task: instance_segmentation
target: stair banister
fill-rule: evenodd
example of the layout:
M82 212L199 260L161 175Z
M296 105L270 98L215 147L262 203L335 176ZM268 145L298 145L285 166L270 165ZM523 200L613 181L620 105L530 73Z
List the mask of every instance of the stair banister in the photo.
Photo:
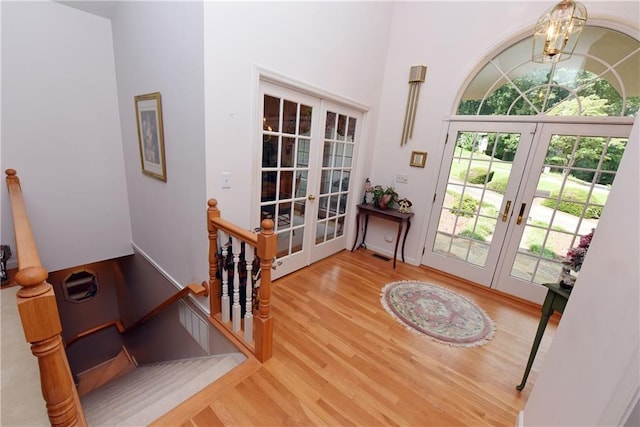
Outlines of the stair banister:
M271 269L277 250L277 236L274 232L274 224L272 220L266 219L261 222L261 230L257 233L247 230L221 218L221 214L215 199L208 200L207 225L209 236L209 266L210 310L212 318L221 312L221 281L217 278L218 262L217 258L218 248L218 235L220 231L249 245L256 248L257 255L260 260L261 278L258 293L259 306L257 316L253 316L254 353L258 360L264 362L272 356L273 336L273 319L271 315Z
M46 280L49 274L42 266L24 202L19 179L15 170L6 169L6 179L13 217L18 263L18 271L14 279L21 288L17 294L17 304L26 340L31 344L31 351L38 359L42 392L46 404L48 416L52 426L86 426L86 422L74 383L61 336L62 328L53 287Z

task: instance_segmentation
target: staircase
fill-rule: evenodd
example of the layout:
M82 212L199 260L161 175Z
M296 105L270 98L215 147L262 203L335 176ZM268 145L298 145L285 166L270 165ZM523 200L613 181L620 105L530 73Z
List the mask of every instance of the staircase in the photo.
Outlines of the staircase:
M105 426L140 426L149 424L204 388L241 363L245 357L238 353L142 365L96 389L80 397L88 425L92 427Z

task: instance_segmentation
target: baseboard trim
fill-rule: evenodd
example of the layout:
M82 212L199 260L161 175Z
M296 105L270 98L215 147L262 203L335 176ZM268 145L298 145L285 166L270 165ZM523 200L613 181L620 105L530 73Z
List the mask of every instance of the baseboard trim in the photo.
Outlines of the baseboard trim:
M516 427L524 427L524 411L519 411L517 421Z

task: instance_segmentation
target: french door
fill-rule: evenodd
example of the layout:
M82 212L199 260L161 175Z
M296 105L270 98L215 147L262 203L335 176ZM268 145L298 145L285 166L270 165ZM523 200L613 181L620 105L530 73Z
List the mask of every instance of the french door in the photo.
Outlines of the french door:
M595 228L612 183L631 128L630 124L508 123L452 122L449 129L431 219L426 241L423 263L486 286L539 303L545 298L545 288L539 284L557 281L566 251L576 245L580 237Z
M277 237L277 262L273 277L277 278L292 272L345 248L347 218L354 161L360 130L362 113L341 105L267 82L261 82L260 89L261 107L260 116L260 191L259 214L260 220L267 218L274 220Z

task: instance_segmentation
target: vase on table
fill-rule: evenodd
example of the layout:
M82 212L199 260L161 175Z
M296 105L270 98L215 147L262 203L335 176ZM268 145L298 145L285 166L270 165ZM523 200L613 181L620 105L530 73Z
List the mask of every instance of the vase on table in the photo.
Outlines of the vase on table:
M393 196L390 194L383 194L378 200L377 202L377 206L381 209L387 209L393 202Z

